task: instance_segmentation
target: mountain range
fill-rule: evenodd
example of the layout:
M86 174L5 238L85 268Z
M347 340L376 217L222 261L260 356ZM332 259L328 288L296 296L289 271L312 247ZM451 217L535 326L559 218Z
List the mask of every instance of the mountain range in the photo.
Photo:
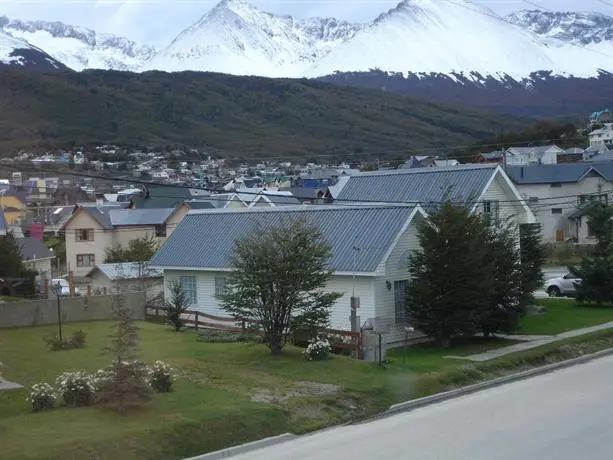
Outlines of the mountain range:
M322 77L338 73L379 71L409 75L426 75L439 74L472 80L489 77L502 81L508 78L518 81L542 70L555 75L588 78L613 69L613 18L602 14L573 12L558 13L538 10L521 11L502 17L488 9L465 0L403 0L395 8L383 13L369 23L353 23L334 18L299 19L264 12L245 0L222 0L190 27L183 31L166 47L158 49L123 38L57 22L25 21L0 17L0 63L23 66L27 62L12 55L17 50L28 50L30 63L51 69L64 66L77 71L88 69L124 70L138 72L156 70L171 72L191 70L272 77L307 78Z

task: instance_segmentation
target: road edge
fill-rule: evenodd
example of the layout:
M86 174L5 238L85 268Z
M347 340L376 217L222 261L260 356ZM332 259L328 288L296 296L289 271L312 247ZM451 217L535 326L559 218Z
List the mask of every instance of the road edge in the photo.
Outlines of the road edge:
M299 436L291 433L285 433L280 435L269 437L262 439L216 451L185 459L183 460L215 460L227 458L244 453L288 441Z
M287 433L243 444L185 459L183 460L217 460L226 458L278 444L301 437L310 436L329 430L346 426L368 423L400 413L431 405L507 384L550 373L559 370L581 364L600 358L613 355L613 347L604 350L551 364L535 368L460 388L392 405L385 411L366 419L331 426L302 435Z
M482 390L494 388L502 385L549 373L576 365L585 363L606 356L613 355L613 348L607 349L562 361L516 373L448 391L392 405L384 412L374 417L359 423L368 422L380 418L402 412L406 412L418 408L441 402L477 392Z

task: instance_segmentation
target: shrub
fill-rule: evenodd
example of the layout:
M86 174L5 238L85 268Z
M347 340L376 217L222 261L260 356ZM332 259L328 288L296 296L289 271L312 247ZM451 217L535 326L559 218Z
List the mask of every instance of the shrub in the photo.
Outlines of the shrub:
M170 365L158 360L149 369L149 383L155 392L170 392L174 378L174 371Z
M351 349L343 346L342 345L352 344L354 339L350 336L347 336L339 334L327 334L326 338L330 344L332 353L335 354L347 355L347 356L351 355Z
M36 412L52 409L55 404L57 397L52 386L44 382L42 383L34 384L31 389L26 399L31 405L33 411Z
M70 339L61 339L56 335L49 335L42 338L46 343L48 347L51 351L68 350L66 349L83 348L85 345L86 338L86 334L83 330L78 330L73 333Z
M317 337L309 340L309 344L306 349L303 353L309 361L322 360L326 360L331 350L330 342L326 339L321 337Z
M110 408L116 410L121 413L125 413L128 409L137 407L151 399L152 389L149 382L149 370L146 363L138 360L122 361L115 360L106 368L98 371L95 375L94 380L97 391L97 402L101 403Z
M95 377L82 371L75 371L73 372L63 372L56 380L56 384L58 391L61 395L65 404L76 407L88 405L92 403L94 394L97 390Z

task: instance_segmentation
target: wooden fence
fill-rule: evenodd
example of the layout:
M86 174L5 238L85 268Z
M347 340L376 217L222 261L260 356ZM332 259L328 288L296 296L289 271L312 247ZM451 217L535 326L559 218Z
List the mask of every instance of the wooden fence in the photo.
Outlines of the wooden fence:
M249 320L239 320L229 317L222 317L208 314L193 310L184 312L181 316L185 326L190 327L196 330L201 329L211 329L225 331L244 332L250 327L251 323ZM342 342L333 343L335 348L350 349L353 357L362 358L362 337L360 332L353 332L345 330L333 329L324 328L317 331L321 334L335 335L347 338ZM165 314L162 308L150 306L146 308L145 315L145 319L152 322L165 323Z

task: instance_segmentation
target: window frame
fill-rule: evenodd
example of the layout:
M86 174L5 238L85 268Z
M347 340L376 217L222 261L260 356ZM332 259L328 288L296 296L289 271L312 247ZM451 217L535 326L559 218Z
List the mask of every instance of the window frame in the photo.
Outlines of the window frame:
M563 214L563 209L561 208L552 208L551 210L551 214L554 215L559 215Z
M95 267L95 254L91 253L87 253L85 254L77 254L76 256L76 260L77 268L84 268ZM91 264L85 264L85 260L91 261Z
M166 224L155 225L155 237L167 237L167 229Z
M190 302L190 306L197 305L198 298L197 287L197 277L194 275L186 275L184 276L179 276L179 283L184 293L186 293L189 298Z
M488 216L494 221L496 221L499 219L500 211L500 204L499 200L484 200L482 208L483 208L483 213Z
M227 288L227 277L225 276L215 276L214 278L215 296L216 298L222 295L226 292Z
M94 229L90 228L85 228L81 229L75 229L75 241L78 242L87 242L94 241L94 233L95 235Z

